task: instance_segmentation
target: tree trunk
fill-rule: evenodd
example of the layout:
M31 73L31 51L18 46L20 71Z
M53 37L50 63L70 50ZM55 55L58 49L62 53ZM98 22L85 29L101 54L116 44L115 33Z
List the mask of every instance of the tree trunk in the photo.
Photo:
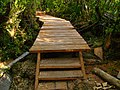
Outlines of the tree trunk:
M110 75L102 70L98 68L94 68L93 70L95 74L99 75L99 76L111 84L115 85L116 87L120 88L120 80L119 80L116 78Z

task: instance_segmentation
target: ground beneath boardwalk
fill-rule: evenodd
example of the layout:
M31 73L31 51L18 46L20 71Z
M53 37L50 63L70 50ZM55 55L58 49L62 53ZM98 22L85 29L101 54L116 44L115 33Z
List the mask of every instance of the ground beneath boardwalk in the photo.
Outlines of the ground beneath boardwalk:
M104 81L97 76L92 73L92 71L94 67L98 67L112 75L116 77L115 70L120 70L120 63L119 59L118 61L109 61L108 63L104 63L100 64L96 63L95 60L91 60L91 58L88 62L88 60L85 60L85 66L88 79L86 80L82 80L78 78L77 80L69 81L65 81L57 82L59 81L47 82L48 83L44 82L40 82L39 86L40 90L48 90L48 88L52 89L69 90L93 90L94 85L95 87L96 82L101 83L106 82ZM34 86L35 72L36 60L33 58L36 58L36 55L30 55L23 60L22 61L17 63L11 68L10 72L13 79L12 83L11 84L10 90L34 90ZM109 90L118 90L113 87L114 88Z

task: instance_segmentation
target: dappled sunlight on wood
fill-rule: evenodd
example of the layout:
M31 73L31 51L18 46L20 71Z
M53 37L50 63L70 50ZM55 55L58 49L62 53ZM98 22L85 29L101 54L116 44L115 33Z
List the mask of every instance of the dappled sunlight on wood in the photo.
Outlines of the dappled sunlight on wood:
M54 42L58 43L56 42L62 42L64 40L58 40L47 38L45 38L39 39L37 37L36 42L38 41L39 42L40 41L49 42L53 43L52 42L56 43Z

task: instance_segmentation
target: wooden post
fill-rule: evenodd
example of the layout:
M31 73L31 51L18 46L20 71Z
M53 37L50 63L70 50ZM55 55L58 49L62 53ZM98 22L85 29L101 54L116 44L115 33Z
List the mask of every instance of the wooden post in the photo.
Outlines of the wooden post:
M40 60L40 53L38 53L37 58L36 70L35 83L35 90L37 90L39 81L38 82L39 72Z
M82 51L80 51L79 54L80 61L81 67L83 74L84 79L88 79L87 78L85 71L84 63L83 58Z

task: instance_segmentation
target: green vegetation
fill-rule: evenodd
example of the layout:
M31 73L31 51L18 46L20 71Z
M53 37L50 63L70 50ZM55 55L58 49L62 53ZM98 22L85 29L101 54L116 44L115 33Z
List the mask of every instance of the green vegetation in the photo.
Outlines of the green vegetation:
M4 60L13 59L17 57L22 53L30 48L39 30L39 26L36 21L35 15L35 11L38 10L46 11L47 14L51 14L51 15L63 18L70 20L75 27L83 36L88 42L91 47L93 47L102 46L107 53L104 55L109 56L113 55L111 54L113 53L117 53L115 48L115 51L114 48L114 44L116 37L117 39L116 35L119 36L120 28L120 4L119 0L1 0L0 3L0 60ZM117 51L120 48L120 47L117 47ZM100 42L100 44L97 43Z
M11 0L11 3L10 0L3 0L1 1L0 2L0 34L0 59L3 60L7 60L16 58L16 57L29 49L32 44L39 29L37 22L36 24L35 12L37 7L36 6L35 2L32 0Z

